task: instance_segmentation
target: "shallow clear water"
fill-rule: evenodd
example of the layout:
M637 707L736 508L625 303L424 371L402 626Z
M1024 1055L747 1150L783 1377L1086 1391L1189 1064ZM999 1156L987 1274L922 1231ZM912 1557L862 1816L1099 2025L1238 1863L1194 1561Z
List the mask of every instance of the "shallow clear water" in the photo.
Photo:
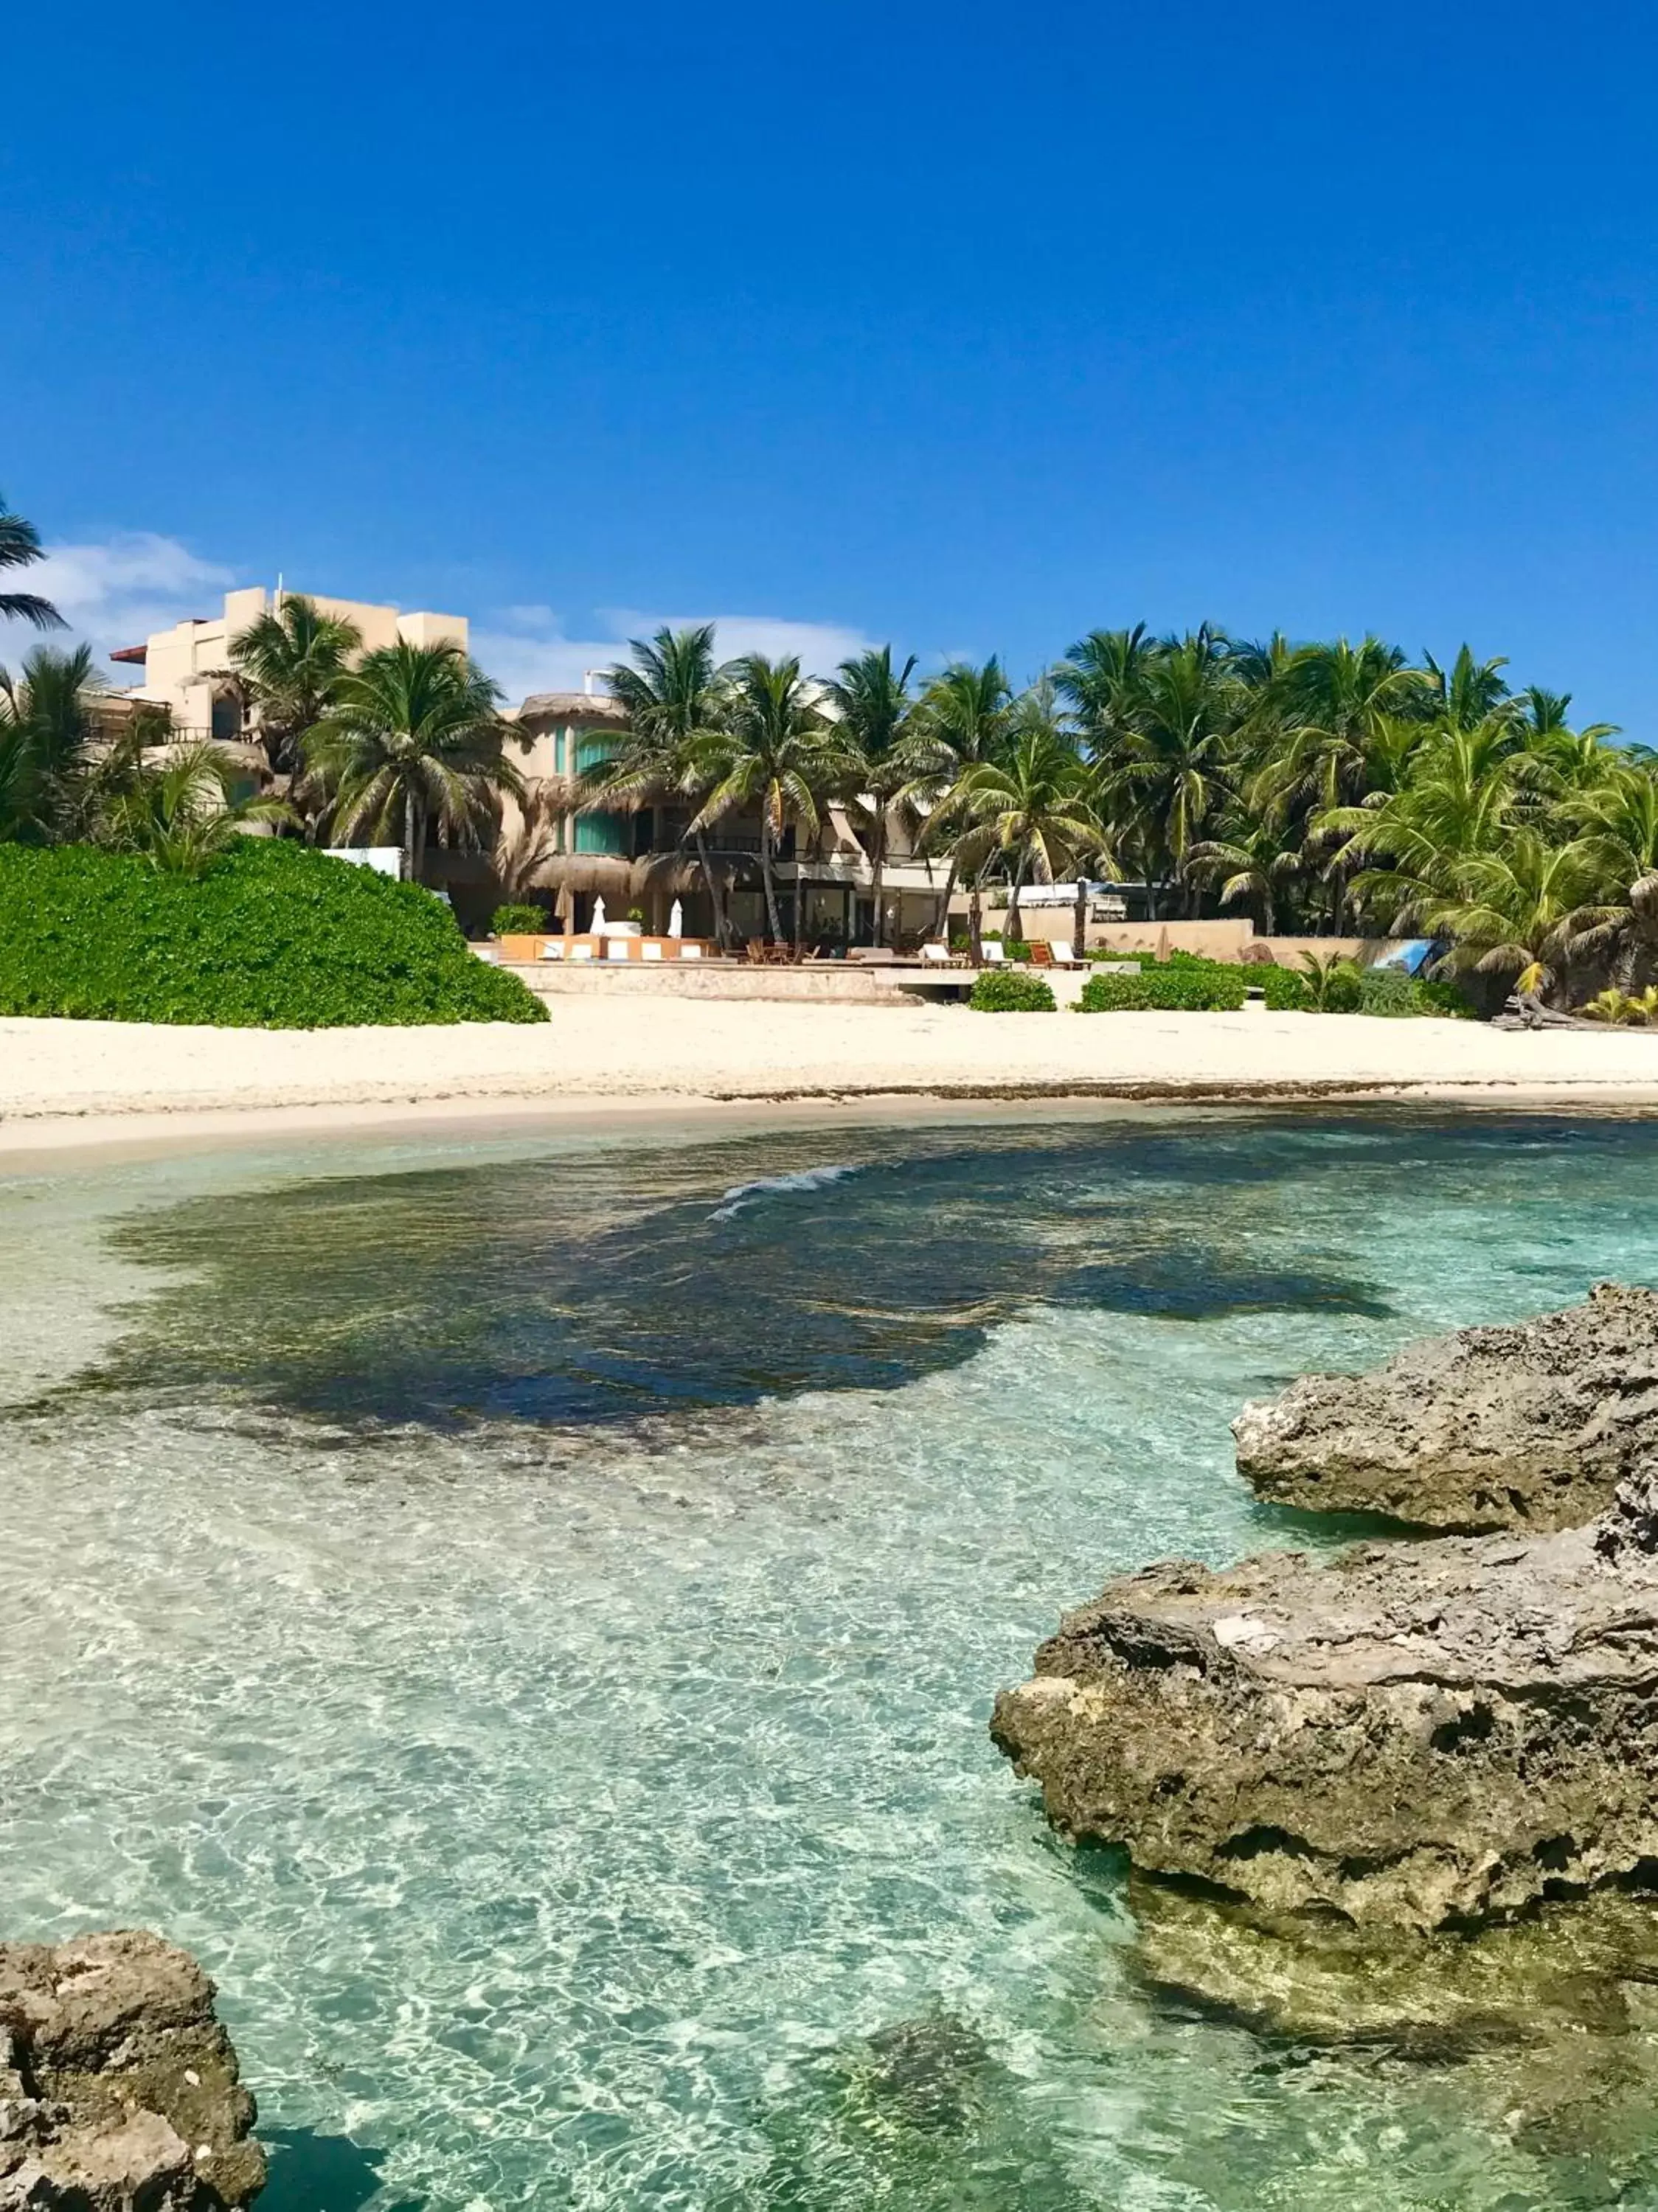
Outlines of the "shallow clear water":
M1125 1565L1331 1538L1254 1506L1231 1470L1227 1422L1240 1401L1308 1367L1365 1364L1423 1329L1557 1304L1606 1275L1658 1281L1658 1140L1645 1123L1212 1118L985 1130L844 1130L678 1146L507 1146L101 1169L0 1183L0 1451L6 1537L0 1585L0 1842L9 1935L142 1922L205 1958L279 2153L267 2202L280 2212L528 2206L863 2209L1515 2207L1658 2203L1658 2117L1603 2099L1594 2125L1517 2126L1500 2074L1370 2049L1290 2051L1153 1997L1137 1981L1119 1866L1058 1845L984 1734L990 1702L1068 1606Z

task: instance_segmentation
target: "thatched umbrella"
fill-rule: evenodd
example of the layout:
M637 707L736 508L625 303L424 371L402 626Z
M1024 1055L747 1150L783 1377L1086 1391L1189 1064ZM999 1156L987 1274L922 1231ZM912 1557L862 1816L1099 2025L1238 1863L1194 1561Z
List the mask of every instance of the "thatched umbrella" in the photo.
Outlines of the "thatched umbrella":
M633 898L637 875L636 864L620 856L568 854L552 856L537 872L540 881L558 892L555 912L564 922L565 935L574 934L576 894L586 893L625 907Z

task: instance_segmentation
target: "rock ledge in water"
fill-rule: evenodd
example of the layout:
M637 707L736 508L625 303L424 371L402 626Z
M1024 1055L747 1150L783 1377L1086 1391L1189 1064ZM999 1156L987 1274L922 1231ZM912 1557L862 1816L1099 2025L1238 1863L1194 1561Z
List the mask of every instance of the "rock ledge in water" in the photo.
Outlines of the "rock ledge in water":
M1049 1817L1067 1833L1125 1846L1137 1867L1158 1875L1194 1878L1271 1912L1336 1912L1354 1924L1429 1929L1503 1914L1611 1882L1658 1885L1658 1483L1635 1480L1599 1525L1531 1538L1493 1537L1358 1547L1326 1564L1295 1552L1258 1556L1218 1573L1191 1562L1166 1563L1113 1582L1039 1650L1034 1679L997 1697L991 1732L1005 1753L1040 1784Z
M256 2112L252 2095L240 2084L235 2053L213 2011L214 1984L186 1954L148 1932L129 1931L85 1936L59 1945L0 1944L0 2212L40 2212L52 2206L77 2212L216 2212L248 2203L265 2180L265 2154L248 2136Z
M1584 1304L1513 1327L1474 1328L1408 1346L1384 1366L1365 1376L1306 1376L1276 1398L1247 1404L1234 1424L1239 1470L1265 1500L1310 1510L1378 1512L1435 1529L1472 1533L1511 1528L1543 1531L1582 1524L1606 1510L1618 1486L1658 1444L1658 1292L1603 1283Z

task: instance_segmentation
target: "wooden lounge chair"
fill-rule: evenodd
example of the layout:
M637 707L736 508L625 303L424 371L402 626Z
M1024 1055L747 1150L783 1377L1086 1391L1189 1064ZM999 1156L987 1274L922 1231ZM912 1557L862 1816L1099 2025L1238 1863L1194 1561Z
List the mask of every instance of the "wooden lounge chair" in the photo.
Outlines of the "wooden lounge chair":
M1029 941L1029 950L1031 964L1037 967L1052 967L1055 963L1052 946L1048 941L1038 939Z
M993 967L1003 967L1009 964L1004 945L1000 939L984 939L981 943L981 953L984 964Z
M924 942L920 948L921 958L929 964L938 966L953 966L958 964L955 957L947 945L936 942Z
M1066 969L1080 968L1087 963L1075 951L1070 939L1057 939L1051 942L1050 950L1054 965Z

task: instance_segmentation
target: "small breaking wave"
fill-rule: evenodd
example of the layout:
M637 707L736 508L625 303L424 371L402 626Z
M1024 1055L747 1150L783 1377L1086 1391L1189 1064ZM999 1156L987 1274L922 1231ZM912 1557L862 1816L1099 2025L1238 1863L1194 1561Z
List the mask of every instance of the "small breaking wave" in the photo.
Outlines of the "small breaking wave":
M859 1173L857 1165L841 1164L804 1169L739 1184L723 1192L720 1206L707 1218L714 1221L728 1219L765 1198L777 1194L816 1190Z

